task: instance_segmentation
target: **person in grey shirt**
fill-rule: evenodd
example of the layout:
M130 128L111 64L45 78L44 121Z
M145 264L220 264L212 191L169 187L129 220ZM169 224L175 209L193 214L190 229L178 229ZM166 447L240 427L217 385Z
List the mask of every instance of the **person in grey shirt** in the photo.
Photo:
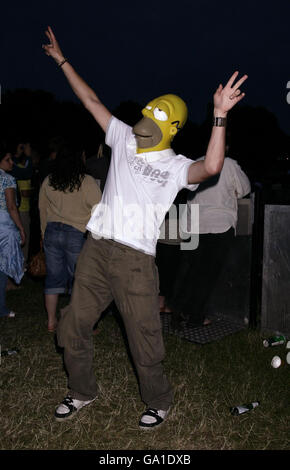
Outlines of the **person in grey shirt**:
M180 264L176 274L176 279L172 296L167 302L173 311L173 323L178 324L185 321L188 326L196 327L209 324L209 320L205 318L205 307L208 299L214 288L228 251L235 234L238 215L238 199L245 197L251 190L250 181L237 162L231 158L227 157L220 173L201 183L195 192L189 195L187 203L187 232L199 236L199 242L197 248L193 250L186 250L181 252ZM198 204L199 214L199 223L191 224L191 209L194 204Z

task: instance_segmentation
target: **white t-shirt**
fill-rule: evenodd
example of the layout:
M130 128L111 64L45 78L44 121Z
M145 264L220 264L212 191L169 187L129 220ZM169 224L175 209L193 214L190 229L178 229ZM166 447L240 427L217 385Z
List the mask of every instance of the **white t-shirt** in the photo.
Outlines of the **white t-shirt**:
M190 233L198 233L202 234L209 233L224 233L232 227L236 230L238 211L238 199L242 198L251 192L251 187L249 179L235 160L228 157L225 158L223 167L221 173L201 183L191 199L187 201L188 207L188 227L190 227L190 216L192 204L199 204L199 231L193 230L189 230Z
M131 127L112 116L106 132L106 144L112 148L111 162L101 202L96 206L88 223L87 228L95 238L107 238L112 239L146 253L155 256L156 248L156 243L159 237L160 228L166 213L171 206L178 192L184 187L194 191L198 185L188 184L188 170L193 161L181 155L176 155L172 149L156 152L136 154L136 141Z

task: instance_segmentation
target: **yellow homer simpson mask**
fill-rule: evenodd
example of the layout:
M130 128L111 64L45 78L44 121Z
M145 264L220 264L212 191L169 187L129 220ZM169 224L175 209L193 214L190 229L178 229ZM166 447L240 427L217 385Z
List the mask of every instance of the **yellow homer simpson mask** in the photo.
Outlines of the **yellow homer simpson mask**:
M178 131L182 128L186 121L187 117L187 107L184 101L176 95L170 94L166 94L154 99L155 100L150 101L142 111L143 117L133 128L137 143L137 153L140 153L164 150L171 147L171 142Z

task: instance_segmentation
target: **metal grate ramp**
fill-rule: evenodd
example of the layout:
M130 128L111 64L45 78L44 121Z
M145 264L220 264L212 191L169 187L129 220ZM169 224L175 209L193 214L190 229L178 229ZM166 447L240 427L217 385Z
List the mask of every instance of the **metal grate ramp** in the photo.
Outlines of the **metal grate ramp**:
M194 343L205 344L222 339L224 337L233 334L246 328L246 325L239 322L236 322L227 317L217 316L210 318L211 322L209 325L198 327L191 327L182 322L178 328L171 324L171 313L161 313L161 320L164 334L174 334L181 338Z

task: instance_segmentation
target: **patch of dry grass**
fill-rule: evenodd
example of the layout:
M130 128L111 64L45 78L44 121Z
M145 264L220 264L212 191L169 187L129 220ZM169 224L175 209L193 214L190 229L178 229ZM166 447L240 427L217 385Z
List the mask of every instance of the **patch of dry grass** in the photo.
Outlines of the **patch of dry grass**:
M138 420L145 406L140 399L138 386L120 327L114 316L106 315L99 324L100 333L95 336L95 371L100 390L98 400L84 409L71 420L63 423L56 422L53 416L55 407L67 393L66 380L61 353L56 347L53 335L47 333L42 294L42 283L24 280L23 289L7 293L9 305L19 313L15 319L0 319L1 349L17 346L21 350L18 355L2 358L0 367L1 411L1 450L192 450L289 450L288 428L290 407L290 366L274 369L269 365L274 354L285 355L285 347L264 349L260 331L246 330L211 344L200 346L182 340L174 336L164 336L167 352L165 369L175 389L175 402L167 421L158 429L152 432L142 432L138 427ZM261 405L250 413L236 417L230 415L229 410L231 406L260 399Z

